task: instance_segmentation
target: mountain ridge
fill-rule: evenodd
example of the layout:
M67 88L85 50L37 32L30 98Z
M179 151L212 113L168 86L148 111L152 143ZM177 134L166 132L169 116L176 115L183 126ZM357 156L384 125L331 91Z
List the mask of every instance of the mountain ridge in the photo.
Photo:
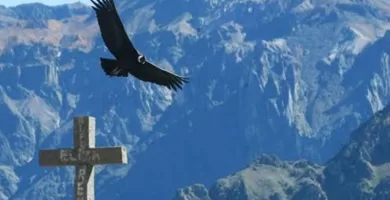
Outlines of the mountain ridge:
M307 160L289 161L283 161L275 156L262 154L243 169L231 175L218 179L208 190L203 184L195 184L178 190L172 200L220 200L224 199L235 200L276 199L315 199L324 200L328 199L337 200L356 199L373 200L386 199L390 197L388 190L388 183L390 175L389 168L389 164L390 158L387 154L390 142L390 135L388 135L390 114L390 104L383 109L379 111L370 119L353 132L349 144L345 145L337 154L324 165L318 165Z

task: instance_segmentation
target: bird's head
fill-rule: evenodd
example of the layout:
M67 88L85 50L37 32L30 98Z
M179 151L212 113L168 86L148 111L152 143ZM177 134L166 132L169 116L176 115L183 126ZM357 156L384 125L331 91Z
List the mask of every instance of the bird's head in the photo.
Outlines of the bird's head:
M145 64L146 60L144 56L143 55L139 55L138 58L138 62L142 64Z

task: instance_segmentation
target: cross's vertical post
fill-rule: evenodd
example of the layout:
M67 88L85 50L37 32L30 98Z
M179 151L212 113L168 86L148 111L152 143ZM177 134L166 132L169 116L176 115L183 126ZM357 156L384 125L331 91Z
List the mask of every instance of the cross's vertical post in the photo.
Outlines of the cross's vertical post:
M90 156L86 154L86 150L90 149L95 147L95 119L90 117L76 117L74 120L74 146L77 152L79 159L84 156ZM74 195L76 200L95 200L94 189L94 166L86 163L81 165L76 166L76 174L74 186Z

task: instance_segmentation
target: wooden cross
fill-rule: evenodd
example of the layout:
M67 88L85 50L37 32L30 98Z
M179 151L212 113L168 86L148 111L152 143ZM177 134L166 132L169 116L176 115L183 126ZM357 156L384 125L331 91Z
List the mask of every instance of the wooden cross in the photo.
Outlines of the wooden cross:
M83 116L85 117L76 117L74 120L74 149L69 149L41 150L39 153L39 162L40 166L47 166L51 167L60 166L76 166L76 175L74 185L74 200L95 200L94 187L94 165L105 164L127 164L127 152L125 147L95 148L95 117Z

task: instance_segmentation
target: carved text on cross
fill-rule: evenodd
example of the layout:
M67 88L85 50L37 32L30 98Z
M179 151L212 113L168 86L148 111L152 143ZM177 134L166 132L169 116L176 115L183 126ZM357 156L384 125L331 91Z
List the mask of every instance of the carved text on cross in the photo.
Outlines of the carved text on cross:
M95 148L95 118L91 117L78 117L74 119L74 149L41 150L39 153L39 161L41 166L76 166L75 189L75 200L94 200L94 169L93 165L104 164L127 164L127 152L125 147Z

